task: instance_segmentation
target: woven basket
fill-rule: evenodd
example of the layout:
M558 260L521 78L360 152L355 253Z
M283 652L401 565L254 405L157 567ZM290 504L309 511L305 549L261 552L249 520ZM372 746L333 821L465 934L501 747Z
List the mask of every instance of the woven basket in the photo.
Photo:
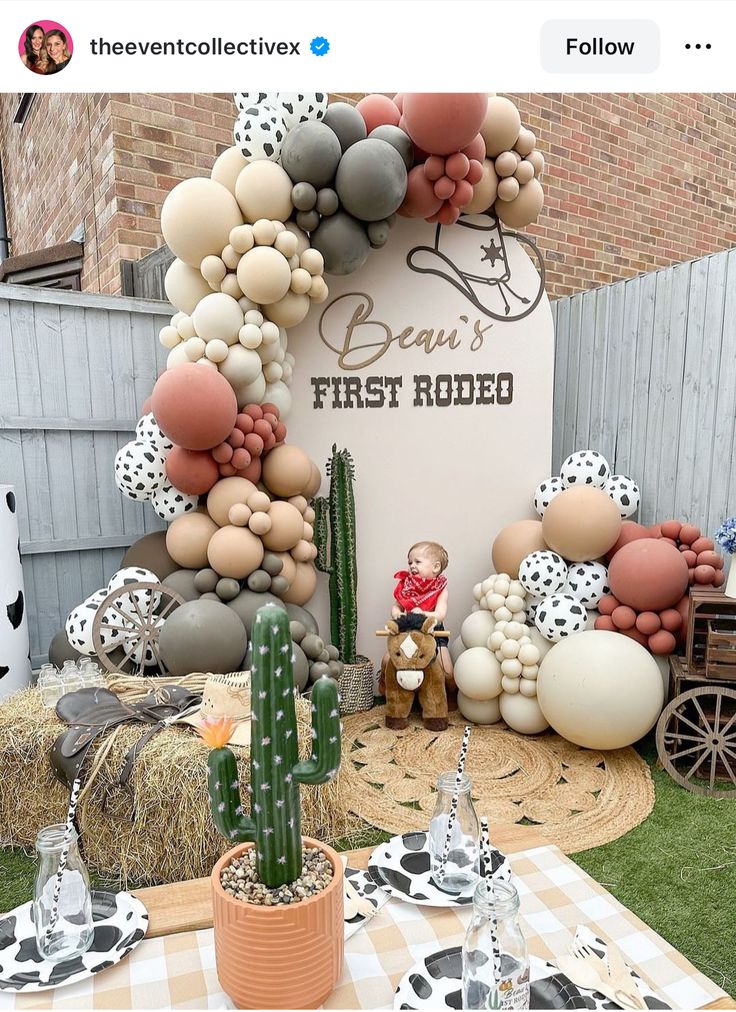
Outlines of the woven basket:
M351 714L371 709L373 704L374 669L371 661L363 655L357 655L356 664L344 664L343 672L338 682L338 686L341 699L340 706L341 715Z

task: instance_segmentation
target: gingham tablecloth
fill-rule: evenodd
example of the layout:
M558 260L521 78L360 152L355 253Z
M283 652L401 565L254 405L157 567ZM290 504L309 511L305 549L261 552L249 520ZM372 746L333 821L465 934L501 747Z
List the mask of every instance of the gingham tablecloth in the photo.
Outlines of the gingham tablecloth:
M545 960L565 951L577 924L587 924L599 937L616 942L630 964L676 1009L695 1009L726 994L696 969L678 952L552 845L517 853L510 858L519 889L524 932L532 953ZM216 976L213 931L209 929L145 940L121 963L81 983L35 994L0 993L0 1009L233 1009L233 1005L222 991ZM417 906L391 899L366 927L346 942L344 976L324 1007L332 1009L390 1009L399 980L415 962L437 950L462 943L470 915L469 908L438 909Z

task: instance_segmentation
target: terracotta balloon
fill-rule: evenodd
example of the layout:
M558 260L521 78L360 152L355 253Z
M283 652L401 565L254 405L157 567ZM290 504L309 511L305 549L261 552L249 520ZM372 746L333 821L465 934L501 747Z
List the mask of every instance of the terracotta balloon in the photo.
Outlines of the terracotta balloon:
M200 569L207 566L207 548L212 535L218 530L217 526L207 514L194 512L175 519L170 525L166 533L166 548L172 559L181 567L187 569Z
M546 550L548 546L543 537L541 521L532 520L522 520L510 524L501 530L494 540L492 548L492 563L497 573L506 573L513 579L518 579L519 564L528 555L535 551Z
M300 494L304 494L309 485L312 474L312 462L305 452L298 447L287 444L283 444L274 448L263 461L262 479L267 488L276 495L285 498Z
M202 260L208 255L214 254L219 255L228 243L230 231L243 222L239 206L233 194L219 182L203 177L194 177L180 182L170 191L161 208L161 229L166 242L173 253L191 267L199 269Z
M648 528L634 521L624 520L622 524L621 531L616 541L606 554L607 559L610 561L619 550L626 544L630 543L631 541L651 537Z
M239 580L243 579L259 567L263 559L264 549L261 540L247 528L229 525L216 530L209 542L207 553L208 564L222 577L231 577Z
M164 372L155 384L151 399L152 410L157 423L163 432L178 446L193 450L211 449L225 440L232 430L238 411L236 395L228 382L216 369L201 368L195 363L184 363Z
M469 145L480 131L486 115L488 100L486 93L406 93L403 100L403 118L412 141L425 151L440 155L451 154Z
M609 584L612 592L619 601L639 611L659 611L670 608L678 603L688 587L688 566L681 553L673 545L661 539L648 538L632 541L617 552L609 565Z
M364 120L368 134L378 126L387 125L398 126L401 114L399 109L392 99L380 94L370 94L361 99L355 107Z
M595 560L605 555L620 535L622 523L618 508L611 498L604 492L592 486L579 486L566 489L557 495L546 509L542 522L543 535L548 546L569 561L581 562Z
M219 481L211 490L207 499L207 510L212 519L221 527L226 526L230 521L229 514L232 507L237 504L245 504L247 500L256 490L255 485L250 481L241 477L229 477Z
M414 218L427 218L436 213L442 205L442 200L435 194L432 181L426 177L423 166L419 165L412 168L407 177L407 188L404 200L398 210L399 215Z
M220 477L218 466L210 453L206 451L195 451L186 449L175 445L169 452L166 459L166 472L170 483L177 489L190 495L199 495L207 493L217 482Z

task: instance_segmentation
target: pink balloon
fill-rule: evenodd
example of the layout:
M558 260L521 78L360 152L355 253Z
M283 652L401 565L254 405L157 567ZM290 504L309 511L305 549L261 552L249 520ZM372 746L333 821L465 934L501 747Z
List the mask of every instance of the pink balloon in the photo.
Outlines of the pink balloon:
M457 222L460 215L460 211L449 203L445 203L440 209L437 214L437 220L444 225L451 225Z
M434 192L435 196L443 200L450 198L454 194L456 187L456 183L447 176L443 176L434 183Z
M415 218L427 218L437 212L443 202L435 196L432 182L425 176L424 167L420 165L412 168L408 174L406 195L398 212L404 216Z
M481 127L487 110L488 100L486 93L406 93L403 103L403 118L406 123L408 133L414 143L431 153L447 155L459 151L473 142Z
M464 154L471 160L476 160L482 163L486 155L486 147L482 134L478 133L469 145L462 149Z
M398 93L394 96L393 101L397 108L398 108L399 112L403 112L403 101L404 97L403 93Z
M467 156L461 152L456 152L447 158L445 166L446 175L450 178L456 181L465 179L469 168L470 162Z
M428 179L434 182L441 178L445 173L445 159L436 155L430 155L424 164L424 171Z
M473 195L473 186L466 180L459 180L456 184L455 193L449 198L452 205L457 208L461 209L471 202Z
M482 162L474 159L470 159L468 171L465 178L471 185L475 185L481 180L483 173L483 169Z
M368 134L378 126L388 124L398 126L401 114L394 102L386 96L379 94L372 94L366 96L357 103L356 108L365 122Z

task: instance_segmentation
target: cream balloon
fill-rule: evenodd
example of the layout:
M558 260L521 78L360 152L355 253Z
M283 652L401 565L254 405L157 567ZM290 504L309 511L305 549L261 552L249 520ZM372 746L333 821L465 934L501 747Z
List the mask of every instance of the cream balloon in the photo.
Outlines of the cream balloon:
M503 222L511 228L523 228L537 220L544 203L544 193L541 183L536 179L531 179L520 187L517 194L511 199L497 200L495 207L496 211ZM513 177L503 182L518 182ZM499 199L501 194L499 186Z
M199 301L211 293L211 288L198 269L199 265L192 267L177 258L171 264L167 270L164 281L165 295L175 308L189 315L192 313Z
M236 183L239 173L249 163L237 147L233 146L222 152L214 162L211 172L211 178L223 185L234 195Z
M487 642L495 627L495 620L489 611L480 610L469 615L463 622L461 628L461 639L466 648L479 647L485 647Z
M289 219L293 209L291 198L293 183L283 168L274 162L262 158L247 165L239 173L235 186L235 195L246 222L253 223L263 218L285 222ZM226 243L224 241L219 248L222 249Z
M268 403L274 403L279 409L280 415L282 419L287 417L291 411L292 403L292 399L291 392L283 381L279 380L274 382L267 382L263 400Z
M466 651L459 657L454 669L454 676L458 689L471 699L486 700L499 695L502 690L501 681L501 668L495 657L484 647L473 647Z
M548 728L549 724L539 705L537 698L528 696L520 692L511 695L504 693L500 698L499 702L501 717L508 726L517 732L531 735L540 734Z
M291 280L291 272L287 261L281 253L269 246L258 246L248 252L241 257L237 270L238 283L247 297L264 306L279 302L289 291Z
M238 344L230 347L226 359L219 366L219 370L237 392L241 388L250 384L257 380L262 371L262 363L257 353Z
M170 192L164 201L161 211L161 228L164 239L173 253L191 267L198 269L205 256L212 254L219 255L227 244L230 231L242 222L241 211L233 194L222 184L211 179L200 177L193 177L177 184ZM240 173L248 171L249 165Z
M480 132L486 144L486 151L489 157L495 157L502 152L513 148L519 136L521 128L521 119L517 108L511 100L498 96L489 97L487 110Z
M261 371L253 381L237 388L235 391L239 409L243 408L249 403L259 404L264 401L267 383Z
M224 293L214 293L205 297L199 302L192 315L192 319L196 333L206 341L215 340L224 341L226 345L234 345L238 339L238 333L243 324L243 314L236 300Z
M297 326L306 316L310 307L310 299L308 295L298 294L288 290L285 295L278 301L266 306L265 310L269 319L281 327L287 328Z
M459 691L457 697L458 708L463 717L475 724L486 725L493 724L499 721L501 717L498 698L479 700L470 697Z
M482 175L479 181L473 188L473 196L470 202L463 210L463 214L472 214L483 213L493 206L497 196L498 178L492 159L486 158L482 164Z

